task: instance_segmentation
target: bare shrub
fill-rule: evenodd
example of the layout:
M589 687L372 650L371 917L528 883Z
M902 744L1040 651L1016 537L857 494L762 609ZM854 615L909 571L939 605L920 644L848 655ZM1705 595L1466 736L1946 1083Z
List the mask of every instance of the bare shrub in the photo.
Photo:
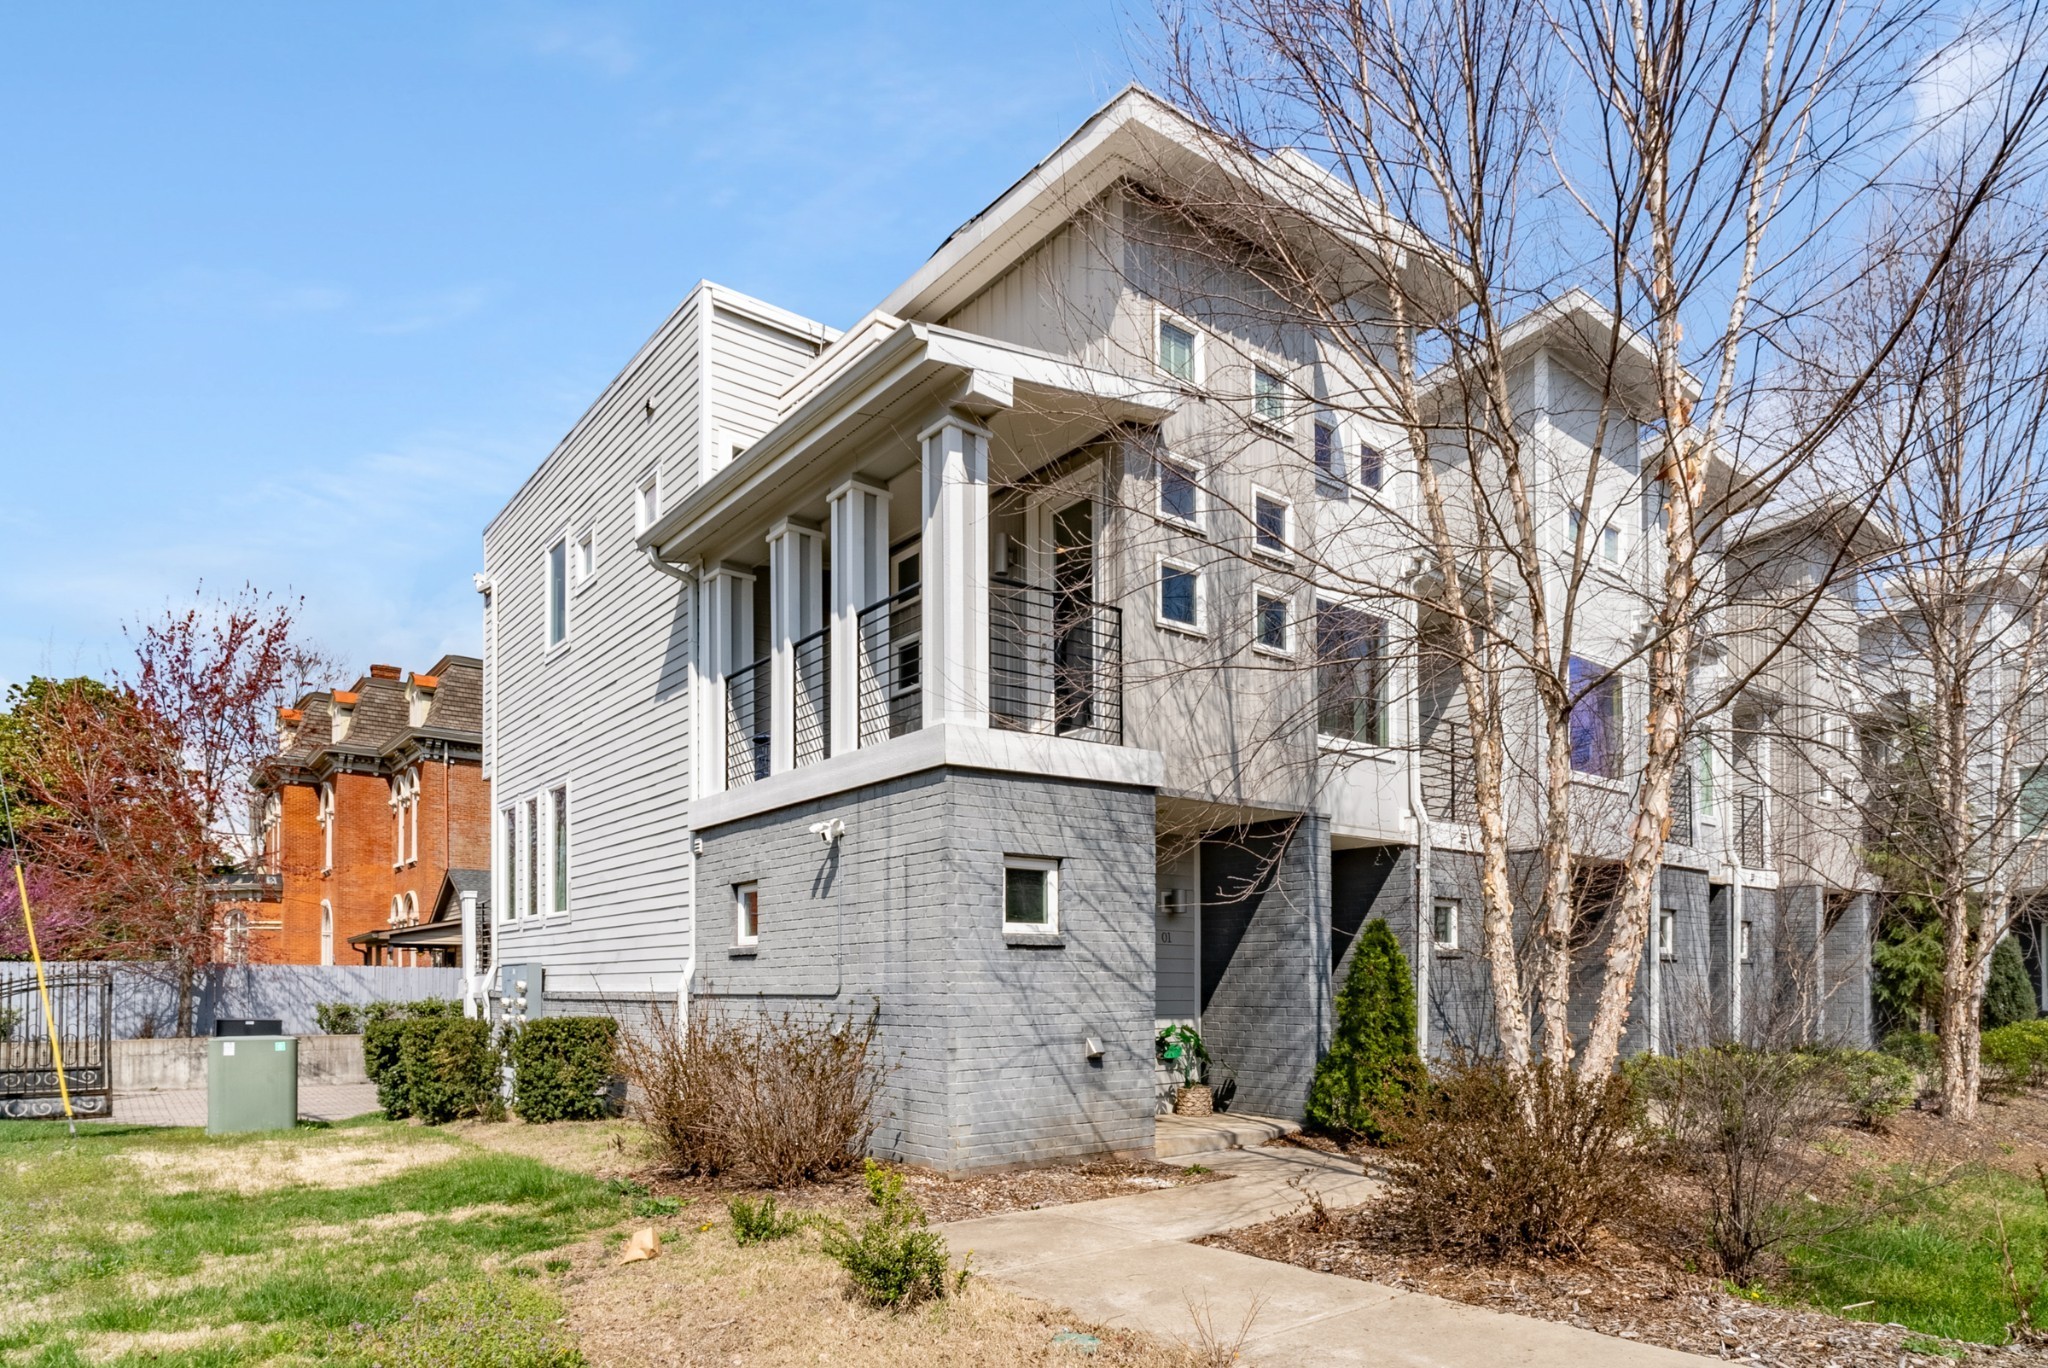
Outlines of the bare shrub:
M756 1015L698 1016L684 1025L657 1009L650 1026L627 1035L619 1053L635 1092L631 1109L646 1126L661 1168L674 1173L708 1176L732 1174L777 1187L807 1182L860 1164L877 1123L876 1101L885 1073L877 1044L878 1008L859 1024L842 1018Z
M1826 1219L1816 1204L1801 1200L1813 1167L1812 1146L1824 1129L1850 1112L1848 1083L1839 1060L1825 1053L1767 1050L1727 1043L1641 1063L1632 1071L1640 1094L1648 1104L1663 1148L1678 1170L1690 1176L1707 1200L1705 1237L1727 1277L1741 1279L1763 1253L1791 1239L1819 1233L1814 1222Z
M1388 1164L1389 1219L1402 1234L1429 1247L1470 1256L1579 1253L1601 1226L1640 1208L1646 1173L1638 1140L1638 1116L1625 1081L1617 1077L1585 1078L1567 1069L1535 1068L1518 1079L1497 1062L1461 1062L1440 1074L1399 1129L1399 1147Z

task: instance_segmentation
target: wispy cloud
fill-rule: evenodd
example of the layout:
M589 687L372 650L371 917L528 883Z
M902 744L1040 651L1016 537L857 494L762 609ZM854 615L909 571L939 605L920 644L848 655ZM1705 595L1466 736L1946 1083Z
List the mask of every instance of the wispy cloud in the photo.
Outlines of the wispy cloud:
M327 282L282 280L256 269L187 266L129 293L128 301L148 307L170 307L252 315L284 316L333 313L348 308L353 298L347 289Z
M364 332L379 335L400 335L429 331L464 319L478 312L487 304L495 292L491 286L472 284L445 290L393 305L385 315L363 324Z
M513 40L529 54L546 59L562 61L607 78L616 79L632 74L641 64L641 53L621 22L597 14L560 12L537 16L514 25L509 33Z

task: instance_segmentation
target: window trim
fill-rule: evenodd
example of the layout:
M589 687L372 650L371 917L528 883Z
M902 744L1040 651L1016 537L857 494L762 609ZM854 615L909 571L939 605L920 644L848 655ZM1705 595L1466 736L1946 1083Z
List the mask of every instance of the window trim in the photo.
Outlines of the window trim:
M1205 575L1202 569L1187 558L1161 554L1155 558L1153 605L1156 625L1161 629L1190 636L1205 637L1209 634L1208 617L1208 594ZM1164 574L1168 567L1191 574L1194 580L1194 622L1186 623L1167 617L1164 612Z
M1333 492L1341 492L1352 485L1350 463L1347 459L1345 428L1335 415L1319 411L1311 424L1310 460L1315 479ZM1330 434L1329 445L1331 463L1327 468L1318 460L1320 435L1324 430Z
M1572 681L1572 664L1582 664L1592 673L1600 677L1598 688L1613 687L1613 714L1605 742L1612 753L1607 757L1612 774L1593 768L1580 768L1575 741L1572 746L1571 773L1574 780L1590 780L1612 784L1623 781L1629 769L1631 760L1628 743L1628 698L1625 678L1618 668L1575 654L1567 662L1567 691L1580 695L1567 717L1568 742L1573 724L1572 714L1592 701L1594 696L1590 691L1583 693Z
M1279 563L1291 564L1295 561L1294 547L1296 539L1294 507L1292 501L1271 489L1255 484L1251 487L1250 519L1252 552L1259 557ZM1281 514L1280 546L1276 549L1261 544L1261 527L1258 517L1260 499L1268 500L1279 507Z
M1002 866L1004 879L1001 931L1008 937L1052 937L1062 935L1060 904L1060 859L1055 857L1026 856L1005 853ZM1023 872L1038 872L1046 875L1045 891L1046 917L1044 922L1014 922L1010 920L1008 895L1008 876L1012 870Z
M521 884L520 915L522 921L534 919L538 913L539 901L536 885L542 862L541 835L538 829L539 817L539 794L529 794L520 805L521 845L519 853Z
M1289 378L1280 371L1254 361L1252 365L1250 416L1253 424L1290 439L1294 436L1294 416L1290 409ZM1280 416L1270 417L1261 411L1262 394L1260 382L1262 377L1271 379L1274 383L1273 394L1277 396Z
M1314 655L1316 707L1316 733L1319 746L1351 749L1361 753L1383 752L1397 744L1396 713L1391 696L1398 685L1394 677L1397 659L1392 649L1393 616L1365 599L1339 593L1326 593L1319 590L1312 600L1310 630L1314 639ZM1328 667L1324 657L1321 618L1325 609L1357 611L1377 625L1376 673L1379 688L1375 717L1379 740L1365 740L1321 730L1325 704L1322 671Z
M1462 953L1461 940L1462 902L1459 897L1446 895L1432 895L1430 932L1433 950L1439 955L1454 956ZM1438 914L1447 910L1449 914L1448 919L1450 936L1447 941L1439 937Z
M1294 596L1291 591L1256 582L1253 586L1253 616L1252 649L1256 654L1291 660L1297 653L1297 616L1294 612ZM1278 602L1284 607L1286 614L1283 625L1283 644L1276 647L1263 641L1263 606L1269 602Z
M550 657L567 646L571 638L570 590L571 586L569 556L573 533L567 526L545 545L541 559L542 600L541 631L543 658ZM558 551L561 559L562 585L560 604L560 636L555 636L555 581L556 559Z
M758 947L760 938L760 883L758 879L741 881L731 885L733 920L733 943L735 947ZM751 932L746 930L745 920L747 910L746 897L750 892L753 898L753 928Z
M631 505L637 535L645 534L660 519L662 512L662 495L660 473L658 465L645 472L632 486Z
M579 594L598 577L599 563L595 523L587 524L571 544L570 580L572 591Z
M1371 497L1379 497L1385 491L1389 475L1389 465L1386 448L1374 442L1361 438L1357 444L1357 458L1353 465L1354 474L1348 479L1352 487ZM1372 467L1376 473L1375 480L1368 484L1362 477L1368 463L1364 457L1367 452L1372 453Z
M546 895L542 900L542 916L552 918L568 918L573 908L573 836L566 814L573 809L567 779L546 787L543 806L547 815L545 846ZM558 892L562 903L558 906L554 904Z
M1208 502L1202 482L1206 470L1201 464L1167 453L1161 453L1155 457L1155 464L1159 469L1155 476L1154 516L1164 525L1198 533L1204 530L1204 516L1208 509ZM1169 512L1164 507L1164 469L1169 466L1185 474L1192 488L1194 501L1194 512L1188 519Z
M515 801L502 805L494 838L501 846L505 876L492 895L500 903L495 920L502 926L517 924L519 904L519 803Z
M1657 927L1657 955L1660 962L1675 963L1678 958L1677 946L1678 910L1667 905L1659 908Z
M1745 917L1738 920L1737 939L1738 963L1745 964L1753 962L1753 924L1752 919Z
M1173 383L1199 389L1206 380L1206 348L1204 331L1191 320L1161 303L1155 302L1153 319L1151 360L1155 370ZM1189 334L1192 340L1190 351L1190 377L1182 377L1167 368L1162 360L1161 330L1169 324Z
M320 783L316 799L316 820L323 833L323 862L321 872L323 876L331 874L333 869L334 828L336 819L336 804L333 784L330 780Z
M330 899L322 898L319 905L321 915L320 934L320 964L324 967L334 966L334 921L332 905Z

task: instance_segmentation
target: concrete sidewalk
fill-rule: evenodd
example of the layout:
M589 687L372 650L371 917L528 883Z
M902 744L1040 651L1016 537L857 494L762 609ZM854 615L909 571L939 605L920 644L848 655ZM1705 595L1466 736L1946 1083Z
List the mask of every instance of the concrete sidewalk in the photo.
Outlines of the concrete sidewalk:
M203 1127L206 1123L207 1093L204 1088L115 1094L111 1119L118 1123L179 1127ZM302 1120L339 1121L379 1110L375 1085L367 1083L341 1084L302 1083L299 1089L299 1115Z
M1376 1195L1378 1185L1358 1172L1355 1163L1304 1149L1223 1150L1185 1159L1234 1175L1231 1180L953 1223L941 1228L956 1256L972 1250L974 1270L998 1285L1065 1307L1091 1321L1195 1344L1198 1312L1227 1346L1256 1306L1240 1355L1245 1364L1405 1365L1422 1368L1697 1368L1715 1360L1227 1251L1187 1243L1202 1236L1299 1210L1308 1190L1333 1207L1356 1205Z

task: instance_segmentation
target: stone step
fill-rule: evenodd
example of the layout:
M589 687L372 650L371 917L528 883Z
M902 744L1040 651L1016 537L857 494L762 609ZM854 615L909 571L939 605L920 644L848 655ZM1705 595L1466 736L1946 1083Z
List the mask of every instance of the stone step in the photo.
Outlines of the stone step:
M1222 1150L1252 1148L1300 1131L1299 1122L1235 1113L1219 1113L1205 1117L1195 1117L1167 1114L1156 1117L1154 1155L1161 1161Z

